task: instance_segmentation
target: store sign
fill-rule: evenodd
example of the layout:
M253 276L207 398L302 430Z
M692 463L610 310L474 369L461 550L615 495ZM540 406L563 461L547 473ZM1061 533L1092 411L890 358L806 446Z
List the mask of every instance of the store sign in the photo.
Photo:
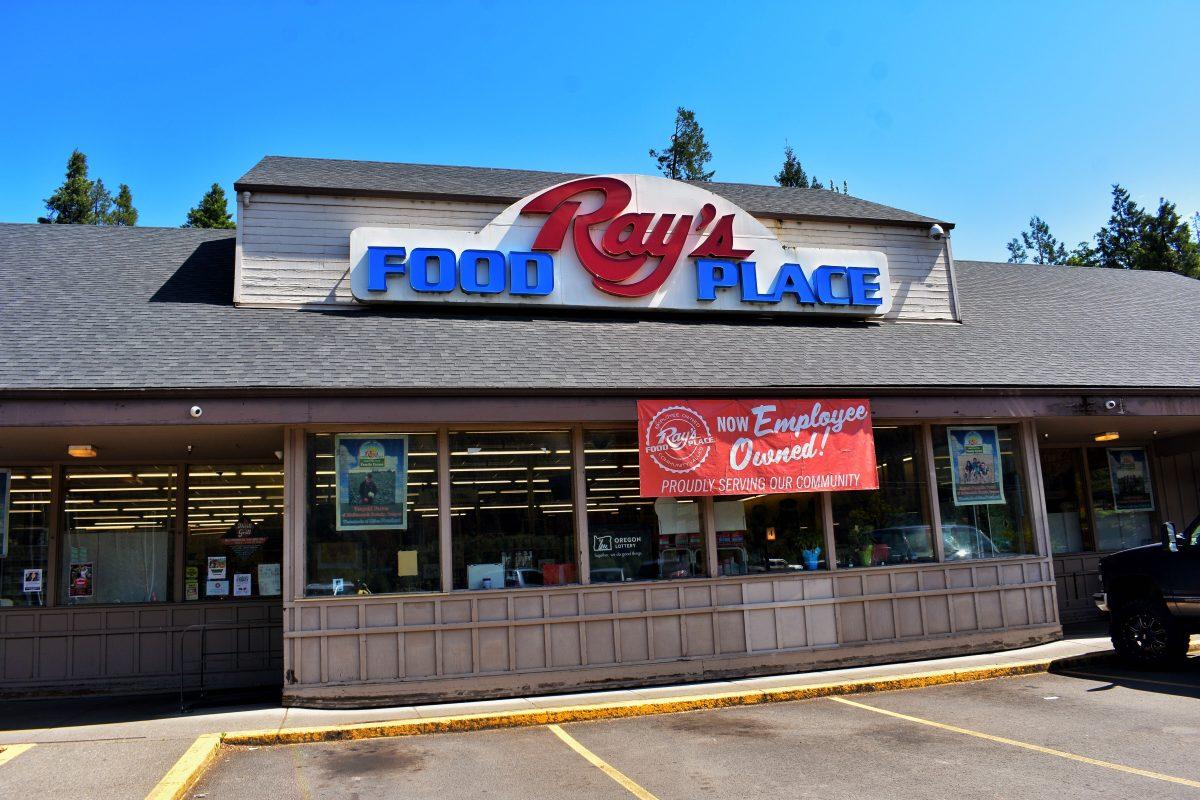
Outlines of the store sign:
M355 299L364 303L461 303L686 311L707 310L876 316L889 312L892 296L886 255L876 251L789 247L747 211L701 187L660 177L617 175L582 178L560 184L514 203L478 232L413 228L355 228L350 237L350 288Z
M638 400L640 492L643 496L689 496L861 490L878 488L878 482L869 401L856 399L820 400L729 400Z

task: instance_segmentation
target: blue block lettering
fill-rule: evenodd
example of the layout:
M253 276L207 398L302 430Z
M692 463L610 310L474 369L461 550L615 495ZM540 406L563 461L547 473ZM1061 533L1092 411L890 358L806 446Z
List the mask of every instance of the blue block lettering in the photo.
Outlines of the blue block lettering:
M503 253L490 250L465 250L459 260L459 277L463 291L468 293L489 294L496 294L505 290L507 266ZM481 266L485 269L486 280L482 282L478 279Z
M410 280L413 290L420 292L449 292L455 288L457 281L456 259L452 250L441 248L417 248L412 251L409 262L410 268ZM432 259L438 261L436 282L429 280L429 263Z
M850 301L851 305L880 306L884 303L880 294L881 288L877 280L880 275L880 270L875 268L851 267L847 269L850 294Z
M406 265L402 263L406 255L406 249L402 247L393 247L371 246L368 250L368 281L367 290L373 292L383 292L387 290L387 275L392 274L404 274L406 270ZM400 263L387 264L389 258L397 259Z
M844 266L822 265L813 272L813 288L820 303L832 305L850 305L850 296L835 294L833 286L833 278L838 277L845 278L847 270Z
M797 303L810 304L816 304L816 298L810 285L799 264L790 263L782 265L771 288L771 296L774 302L780 302L787 294L794 294Z
M537 252L511 252L509 255L510 293L514 295L531 296L547 296L554 290L554 270L553 259L549 253ZM531 264L534 268L534 279L532 284L529 279L529 268Z
M702 258L696 260L697 278L697 299L703 301L712 301L716 299L716 288L730 288L736 286L738 281L738 270L732 262Z
M775 303L779 300L770 294L759 294L755 262L744 261L738 263L741 275L741 298L743 302Z

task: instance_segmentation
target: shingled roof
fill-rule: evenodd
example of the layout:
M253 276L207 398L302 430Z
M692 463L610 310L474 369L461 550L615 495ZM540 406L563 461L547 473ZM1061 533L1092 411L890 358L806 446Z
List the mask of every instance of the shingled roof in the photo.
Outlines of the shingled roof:
M956 272L964 319L961 324L917 324L765 319L713 315L685 317L497 313L494 309L319 311L237 308L231 305L234 241L230 231L2 224L0 239L0 394L53 390L272 390L310 394L314 392L696 393L864 387L878 389L931 390L1007 388L1200 390L1200 282L1171 274L959 261Z
M235 191L286 192L353 196L436 197L449 200L510 203L553 185L584 176L580 174L507 169L266 156L235 183ZM951 223L845 195L835 191L736 183L688 181L723 197L759 217L852 221L885 224L939 224L952 228Z

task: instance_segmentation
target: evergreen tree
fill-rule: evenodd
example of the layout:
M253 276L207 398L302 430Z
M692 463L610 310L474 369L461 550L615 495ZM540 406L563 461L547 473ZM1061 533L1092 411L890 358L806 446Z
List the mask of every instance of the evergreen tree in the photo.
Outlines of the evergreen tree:
M785 158L781 171L774 176L778 185L784 187L809 188L810 184L808 177L790 145L785 145L784 152Z
M844 179L843 181L842 192L844 195L848 195L848 183L849 182Z
M104 225L108 224L113 204L112 196L105 186L102 180L98 178L92 184L89 192L90 214L89 224L98 225Z
M1068 255L1066 264L1072 266L1082 266L1093 267L1098 265L1097 260L1096 251L1085 241L1081 241Z
M1107 225L1096 234L1095 262L1097 266L1108 268L1134 269L1140 261L1141 236L1144 225L1144 212L1131 198L1129 192L1119 185L1114 183L1112 193L1113 197L1111 209L1112 213Z
M1068 254L1064 245L1052 235L1047 223L1039 217L1035 216L1029 220L1029 230L1021 232L1019 239L1015 238L1006 245L1010 253L1009 263L1027 263L1032 253L1032 264L1066 264L1068 259Z
M93 219L92 183L88 178L88 169L86 156L78 150L74 150L68 160L64 182L45 202L47 212L46 216L37 218L39 223L76 224L90 224Z
M702 128L696 121L694 112L678 106L674 130L669 146L661 151L650 149L648 154L657 161L658 170L665 176L674 179L709 181L716 171L705 171L706 166L712 157L705 139Z
M1174 204L1161 198L1157 214L1143 214L1142 227L1134 268L1138 269L1168 271L1200 279L1200 246L1193 239L1188 224L1181 219Z
M187 214L187 220L182 227L203 228L234 229L236 225L229 213L226 196L219 184L213 183L210 189L202 198L197 207L190 209Z
M132 194L129 186L123 183L119 185L119 190L114 202L114 207L108 217L107 224L118 226L135 226L138 218L138 212L133 205Z

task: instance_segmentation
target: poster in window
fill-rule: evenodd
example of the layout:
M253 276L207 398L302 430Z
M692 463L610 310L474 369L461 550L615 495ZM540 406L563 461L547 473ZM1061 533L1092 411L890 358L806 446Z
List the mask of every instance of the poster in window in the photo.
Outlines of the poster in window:
M209 556L207 559L207 578L210 580L219 580L226 579L227 573L227 557L223 556Z
M278 563L264 563L257 566L260 594L263 596L279 596L281 593L281 565Z
M206 597L228 596L229 592L229 581L224 579L220 580L213 580L211 579L206 581Z
M9 544L9 514L11 479L11 471L7 469L0 469L0 557L7 557Z
M406 529L408 435L384 434L349 434L335 436L336 472L336 527L337 531L396 529Z
M953 497L955 506L1005 503L1001 454L998 428L994 426L971 426L967 427L951 427L947 428Z
M72 598L81 598L92 597L94 578L93 564L89 562L82 563L70 563L69 575L68 595Z
M1114 501L1115 511L1153 511L1154 506L1147 455L1144 448L1107 448L1107 455Z
M233 596L251 596L252 592L252 575L249 573L236 573L233 577Z
M30 593L37 593L43 591L43 569L39 568L28 568L23 571L23 578L22 582L23 588L23 592Z

